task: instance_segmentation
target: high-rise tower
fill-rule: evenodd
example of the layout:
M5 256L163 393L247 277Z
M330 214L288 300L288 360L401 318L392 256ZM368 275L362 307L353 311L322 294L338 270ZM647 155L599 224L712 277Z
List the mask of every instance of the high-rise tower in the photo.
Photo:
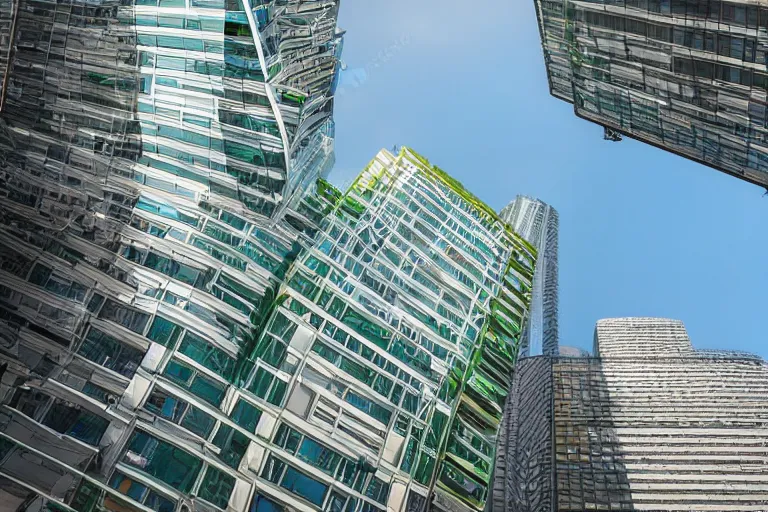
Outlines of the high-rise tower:
M530 314L521 345L521 356L554 355L558 354L558 239L559 219L557 211L542 201L524 196L519 196L500 211L500 217L511 226L513 230L534 246L538 253L532 293Z
M327 220L313 247L302 254L288 273L278 306L252 353L255 375L245 386L260 396L272 397L262 408L259 430L268 442L252 464L261 468L260 477L274 485L263 487L262 499L281 511L308 501L315 509L400 512L430 510L463 511L482 510L486 504L499 423L517 353L518 339L527 311L536 251L503 223L496 214L454 180L406 147L396 156L384 150L367 166ZM284 375L289 379L273 396L272 381L281 382Z
M278 402L290 377L283 371L263 379L257 393L243 387L255 369L244 362L253 341L252 332L266 322L286 272L335 195L312 187L333 164L333 99L342 34L337 30L338 0L136 0L55 1L15 0L0 5L0 60L0 362L0 432L0 503L15 510L210 511L244 512L250 507L260 468L251 465L264 445L256 429L264 402Z
M538 357L523 359L517 366L505 418L504 437L498 452L494 493L494 511L580 512L586 510L652 510L656 511L709 510L756 511L765 510L768 466L768 363L755 355L732 351L694 350L682 322L655 318L623 318L598 321L595 333L595 357Z
M553 96L573 104L576 115L604 126L606 139L619 140L626 135L704 164L752 183L768 187L768 133L766 112L768 36L768 8L762 2L658 0L605 0L590 2L535 0L550 90Z

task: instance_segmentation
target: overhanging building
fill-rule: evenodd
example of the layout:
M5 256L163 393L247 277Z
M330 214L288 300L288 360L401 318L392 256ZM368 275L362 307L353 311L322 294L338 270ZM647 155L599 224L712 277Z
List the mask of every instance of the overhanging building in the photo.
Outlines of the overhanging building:
M522 338L520 356L557 355L558 351L558 241L559 217L556 210L542 201L524 196L519 196L500 211L499 216L511 226L513 230L534 246L538 253L531 300L530 315Z
M573 104L576 115L605 127L606 138L619 141L622 134L675 153L763 187L768 187L768 130L766 126L766 106L768 34L768 8L757 2L658 0L608 0L595 2L536 0L535 4L539 23L550 90L555 97Z
M0 256L0 471L0 507L14 510L141 511L172 512L265 510L254 497L258 471L245 464L261 448L255 430L263 403L278 402L288 375L283 372L254 394L243 387L254 368L244 363L251 329L265 322L287 269L335 198L332 191L313 192L316 180L328 173L333 162L333 99L342 40L336 25L338 1L179 0L70 2L22 0L0 3Z
M768 497L768 364L757 356L732 351L694 350L681 321L641 318L599 320L595 334L594 357L534 357L521 360L517 366L498 452L494 493L494 511L534 512L601 510L705 511L763 511Z

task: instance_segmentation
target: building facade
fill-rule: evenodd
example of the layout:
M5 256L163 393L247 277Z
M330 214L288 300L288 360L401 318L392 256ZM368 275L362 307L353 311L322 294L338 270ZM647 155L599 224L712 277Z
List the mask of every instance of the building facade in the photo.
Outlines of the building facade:
M361 174L327 220L313 247L301 254L289 272L276 310L251 355L257 377L245 386L256 391L273 379L289 378L279 395L263 405L259 429L266 440L266 449L250 462L268 484L258 487L263 500L276 510L346 510L363 511L482 510L486 503L498 428L528 304L536 251L506 227L496 214L451 178L406 147L397 156L382 150ZM295 486L298 473L305 485Z
M2 84L0 115L0 503L12 510L143 511L167 512L267 510L253 494L260 469L247 465L262 448L256 431L262 403L278 402L288 381L285 372L262 381L256 392L247 391L256 369L245 361L255 343L254 334L268 319L285 274L302 246L308 244L338 195L321 182L333 164L333 97L343 36L336 28L339 1L259 1L191 0L63 2L20 0L0 4L0 61Z
M766 94L768 79L766 55L768 51L768 8L757 2L733 1L637 0L607 0L595 2L535 0L551 95L573 104L576 115L604 126L608 140L620 140L623 134L704 164L757 185L768 187L768 130L766 126Z
M529 321L526 325L520 351L520 356L557 355L559 342L558 327L558 248L559 216L554 208L539 200L524 196L518 196L500 211L499 216L511 226L513 230L534 246L538 253L533 287Z
M763 511L768 500L768 363L755 355L730 351L693 350L682 322L650 318L601 319L596 327L594 357L533 357L518 363L505 420L505 436L498 451L493 510L530 511L633 510L676 511L686 510Z
M66 228L41 248L25 241L18 221L5 224L2 347L0 425L0 501L15 510L185 512L372 511L482 510L487 503L498 429L527 312L536 251L463 187L409 149L396 156L382 151L344 196L323 181L292 210L290 222L310 226L302 234L288 221L265 225L212 207L198 212L205 220L193 226L231 226L230 239L262 246L281 258L275 268L239 249L250 261L244 273L264 275L269 285L261 292L240 284L230 262L219 266L206 282L188 262L203 259L199 251L186 253L176 241L160 269L144 264L163 243L166 232L154 227L149 250L136 244L100 246ZM170 221L167 206L150 211L171 229L190 229L188 224ZM120 227L120 235L137 233L132 222ZM147 215L138 205L130 215ZM305 233L315 231L314 245Z

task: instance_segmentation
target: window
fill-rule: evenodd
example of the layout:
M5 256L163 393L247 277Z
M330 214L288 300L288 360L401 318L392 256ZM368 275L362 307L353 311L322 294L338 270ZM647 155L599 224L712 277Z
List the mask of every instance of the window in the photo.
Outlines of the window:
M152 490L140 482L134 481L127 476L119 472L115 472L109 482L110 487L138 502L157 512L174 512L176 507L176 503ZM121 510L119 509L107 507L108 510Z
M237 424L246 430L254 433L263 412L242 398L240 398L236 404L230 416L231 419Z
M235 484L235 478L210 465L207 469L198 493L199 497L222 509L226 509Z
M121 325L138 334L142 334L149 320L149 314L133 309L118 301L110 299L107 300L99 315L99 318L113 321Z
M128 378L132 378L144 355L142 351L121 342L97 329L92 327L78 350L78 354L99 365L114 371Z
M201 338L187 331L179 348L179 353L183 354L191 358L200 364L228 380L232 379L235 366L235 360L222 350L207 342Z
M219 456L221 460L232 468L237 469L244 455L248 448L250 441L247 436L227 425L222 424L219 429L212 442L221 449Z
M288 384L276 377L266 369L259 367L256 372L250 386L246 388L257 396L264 399L273 404L279 406L282 402Z
M158 343L167 348L173 348L181 333L182 329L172 322L160 316L156 316L147 334L147 338Z
M317 506L321 506L329 486L315 480L281 461L273 456L270 456L262 472L261 476L266 479L303 498Z
M47 412L41 423L62 434L72 437L92 446L97 446L110 423L108 420L86 410L77 405L56 398L53 404Z
M215 425L215 419L207 413L184 401L157 388L155 388L145 404L144 408L153 413L181 426L186 429L203 438L207 439L211 433Z
M381 504L386 504L388 499L389 491L389 484L373 476L366 490L366 496Z
M258 494L256 494L253 499L249 512L285 512L286 509L282 506Z
M322 504L325 494L328 488L326 485L313 479L292 467L288 466L280 485L287 490L304 498L310 502L318 506Z
M123 462L158 479L183 493L189 493L201 469L202 462L198 459L185 451L140 430L133 433L123 457Z
M225 389L224 385L198 373L197 371L178 361L173 360L167 364L164 374L166 377L180 385L195 395L213 406L218 407L224 397Z
M309 437L305 436L296 455L301 459L329 474L333 475L338 465L342 458L338 453L318 443Z

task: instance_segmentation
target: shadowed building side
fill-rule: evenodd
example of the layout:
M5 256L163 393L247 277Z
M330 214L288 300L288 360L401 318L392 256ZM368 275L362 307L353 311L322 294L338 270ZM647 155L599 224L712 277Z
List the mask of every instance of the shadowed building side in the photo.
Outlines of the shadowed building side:
M592 509L674 511L693 510L762 511L768 497L768 364L757 356L731 351L694 350L681 321L651 318L621 318L598 321L595 336L595 353L602 357L534 358L520 360L509 399L511 406L507 421L505 457L500 448L494 490L498 510L582 511ZM517 500L510 491L528 487L527 463L533 450L524 444L529 430L516 427L545 428L549 419L554 463L546 466L556 490L552 493L544 486L532 489L527 501ZM549 401L549 409L515 407L536 395L539 403ZM534 378L530 372L533 367L542 375ZM547 449L547 439L541 438L542 451Z

